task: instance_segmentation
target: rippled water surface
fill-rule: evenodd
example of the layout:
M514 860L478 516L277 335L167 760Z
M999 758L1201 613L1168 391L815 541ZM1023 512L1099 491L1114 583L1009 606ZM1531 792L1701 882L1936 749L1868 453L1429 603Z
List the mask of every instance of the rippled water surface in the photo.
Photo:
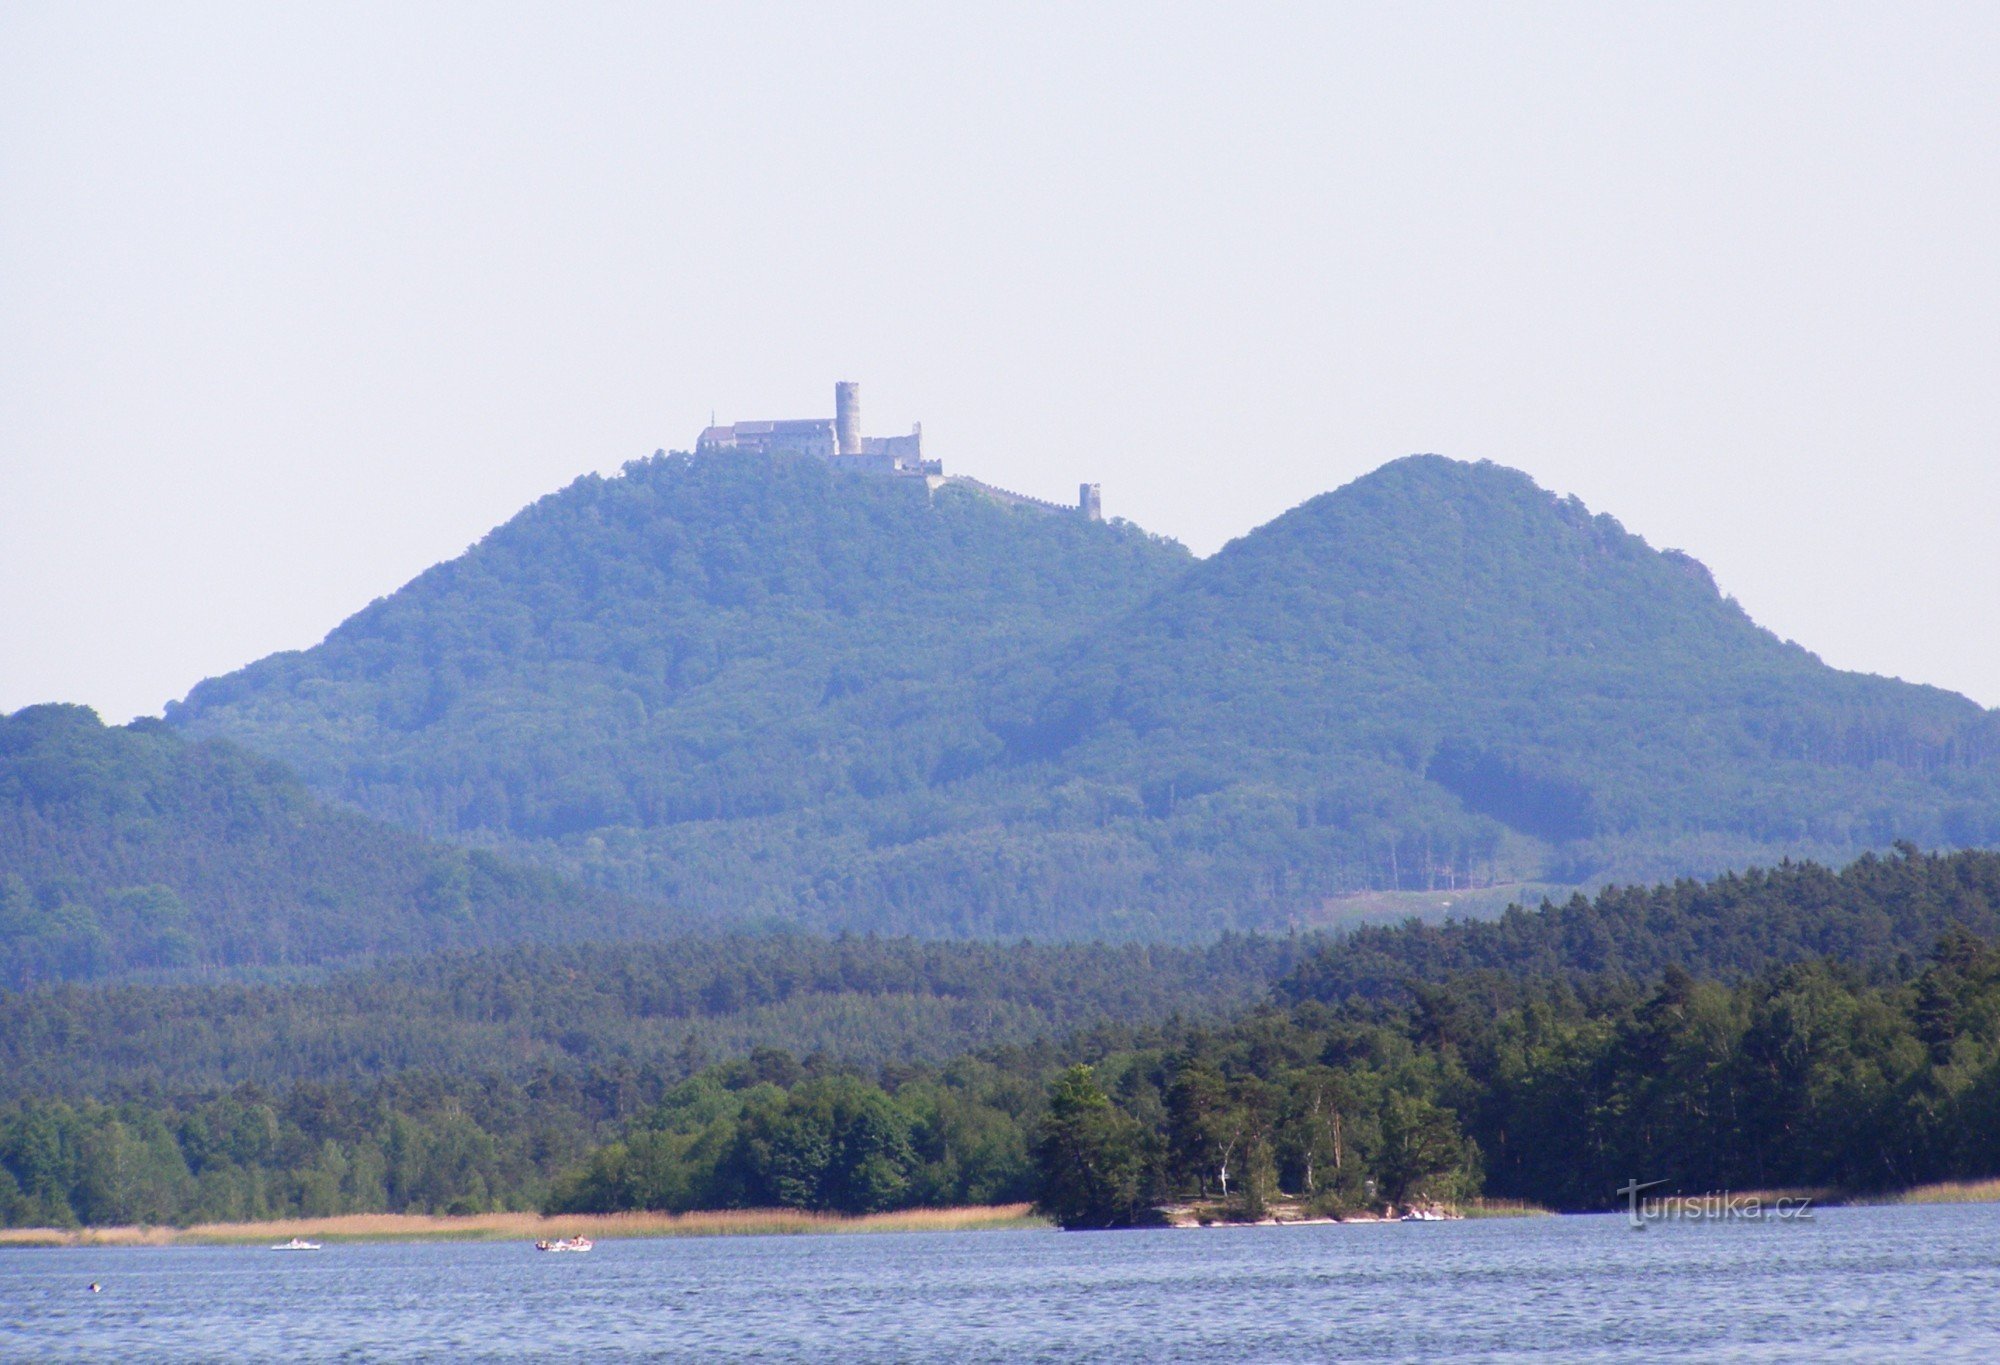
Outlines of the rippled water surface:
M568 1352L593 1359L1150 1360L2000 1359L2000 1206L1825 1210L1809 1223L1659 1225L1637 1234L1619 1217L1113 1233L995 1232L603 1241L587 1256L546 1256L518 1244L332 1245L317 1253L280 1254L260 1248L0 1250L0 1357L16 1359L246 1360L508 1359Z

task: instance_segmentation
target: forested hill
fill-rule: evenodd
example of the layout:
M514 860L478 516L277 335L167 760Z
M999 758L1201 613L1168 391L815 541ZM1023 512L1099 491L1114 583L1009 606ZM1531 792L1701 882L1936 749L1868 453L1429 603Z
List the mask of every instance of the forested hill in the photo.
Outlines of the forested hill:
M286 761L317 789L427 833L492 835L683 904L813 921L815 878L839 878L844 863L960 823L930 808L929 792L991 762L1000 744L978 721L974 677L1000 660L1068 636L1132 606L1190 562L1181 547L1126 526L1006 507L963 488L838 474L816 459L734 455L637 460L615 478L586 477L530 507L468 551L352 617L313 650L277 655L199 687L167 717L190 734L227 736Z
M1687 555L1661 551L1512 471L1424 455L1398 461L1290 512L1201 562L1132 528L1003 507L961 488L840 476L813 460L723 455L642 460L616 479L583 479L341 626L322 644L201 685L168 719L194 735L225 735L291 763L321 791L418 830L504 846L613 886L734 919L923 934L1184 937L1328 916L1331 898L1357 890L1650 880L1802 856L1833 862L1904 838L1932 848L2000 843L2000 717L1943 690L1836 671L1756 626Z
M1928 846L2000 843L2000 716L1948 691L1835 670L1754 624L1691 557L1661 550L1509 469L1416 455L1312 500L1227 547L1123 618L1019 669L996 688L994 722L1017 759L1050 762L1074 780L1133 786L1164 829L1153 842L1197 850L1232 879L1279 903L1362 886L1447 886L1524 874L1564 883L1667 877L1806 855L1835 860L1903 838Z
M0 716L0 985L92 977L144 968L310 963L347 956L562 937L615 937L670 927L673 915L481 853L440 846L348 811L329 809L279 766L222 742L189 742L156 720L109 729L86 707L51 705Z

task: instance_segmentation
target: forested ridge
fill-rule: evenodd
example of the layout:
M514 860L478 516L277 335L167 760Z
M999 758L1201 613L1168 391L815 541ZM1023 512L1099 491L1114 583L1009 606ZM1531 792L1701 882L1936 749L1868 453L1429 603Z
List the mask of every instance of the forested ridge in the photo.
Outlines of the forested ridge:
M983 1046L1060 1035L1105 1021L1140 1024L1174 1015L1211 1017L1261 1000L1406 1002L1421 984L1483 972L1578 986L1647 979L1670 967L1724 980L1823 957L1869 972L1907 971L1955 927L2000 939L2000 853L1928 855L1907 848L1883 859L1868 855L1839 870L1801 863L1647 887L1619 886L1487 920L1363 928L1338 936L1227 936L1205 947L959 942L848 937L701 935L654 943L529 946L413 956L264 983L243 980L41 988L0 994L0 1099L31 1093L107 1097L146 1087L184 1088L362 1078L407 1068L462 1074L491 1071L517 1080L538 1068L678 1057L683 1074L699 1062L769 1046L871 1067L898 1061L940 1063Z
M106 728L87 707L49 705L0 716L0 986L148 970L311 963L347 957L507 942L624 936L687 922L673 913L474 850L438 845L359 814L327 806L277 764L222 741L189 741L156 720Z
M740 922L933 935L1183 938L1325 917L1335 897L1367 888L1435 889L1528 879L1577 884L1646 880L1803 856L1833 862L1904 838L1930 848L2000 841L2000 720L1962 696L1837 670L1755 625L1698 564L1499 467L1412 456L1306 503L1202 561L1133 528L1002 507L964 489L845 477L812 460L722 455L639 460L614 479L584 478L340 626L322 643L201 684L168 718L189 734L226 736L292 764L316 789L413 828L541 859L603 885Z
M1233 939L1202 950L797 940L459 955L361 970L288 1014L285 992L253 987L58 987L0 997L10 1090L0 1109L0 1210L10 1222L160 1220L376 1210L695 1208L768 1204L849 1211L1033 1196L1069 1226L1147 1221L1161 1204L1199 1200L1213 1217L1256 1217L1280 1198L1331 1213L1498 1194L1566 1208L1605 1208L1626 1179L1661 1179L1687 1191L1791 1185L1871 1190L2000 1172L2000 951L1993 936L1996 854L1903 852L1839 870L1795 866L1694 884L1608 889L1592 902L1545 906L1499 923L1371 930L1336 941ZM857 1012L878 1051L751 1034L684 1032L664 1034L589 1025L604 1008L717 1021L787 999L837 999L840 993L880 999L1014 1000L1053 1027L1004 1039L951 1037L957 1056L900 1056L911 1040L893 1017ZM324 1010L346 998L362 1020L416 1005L400 1055L326 1030ZM293 1078L224 1086L216 1058L248 1040ZM1258 975L1282 982L1263 1002L1227 1016ZM203 1009L233 1018L205 1042ZM508 1040L533 1034L552 1045L509 1053ZM107 1045L113 1056L94 1078L84 1058ZM1175 999L1202 992L1212 1008L1176 1010ZM112 1035L130 1028L137 1054L119 1054ZM497 1040L453 1027L501 1023Z
M359 1083L400 1071L462 1076L494 1075L514 1084L551 1069L646 1065L682 1078L710 1061L769 1047L870 1068L900 1062L939 1064L978 1048L1029 1042L1105 1024L1223 1016L1258 1000L1317 944L1314 938L1231 936L1204 947L994 944L899 940L724 936L679 938L671 943L512 948L410 957L276 982L66 985L0 993L0 1101L30 1095L100 1099L302 1081Z
M1604 977L1645 978L1670 968L1721 978L1739 977L1771 967L1823 958L1865 969L1905 966L1958 928L2000 940L2000 853L1969 851L1934 856L1904 844L1889 858L1866 855L1837 871L1809 862L1650 886L1615 886L1531 910L1514 905L1496 919L1360 928L1317 951L1277 986L1281 999L1293 1000L1400 999L1416 983L1480 971L1575 982Z

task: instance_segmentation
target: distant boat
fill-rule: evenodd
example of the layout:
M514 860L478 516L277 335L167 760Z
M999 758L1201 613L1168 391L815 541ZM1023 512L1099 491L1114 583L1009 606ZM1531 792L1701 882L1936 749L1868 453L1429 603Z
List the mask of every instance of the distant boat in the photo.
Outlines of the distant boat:
M589 1252L594 1245L588 1237L580 1235L574 1238L536 1241L535 1247L538 1251L557 1252Z
M1434 1209L1418 1208L1412 1208L1403 1215L1401 1221L1446 1221L1451 1220L1451 1215Z
M273 1245L270 1249L288 1251L316 1251L321 1249L321 1244L304 1240L295 1237L285 1243Z

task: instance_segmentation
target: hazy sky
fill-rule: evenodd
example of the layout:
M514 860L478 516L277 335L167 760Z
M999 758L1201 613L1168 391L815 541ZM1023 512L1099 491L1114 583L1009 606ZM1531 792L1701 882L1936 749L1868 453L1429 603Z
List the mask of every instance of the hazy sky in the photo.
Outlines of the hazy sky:
M1085 478L1103 483L1105 508L1203 552L1393 457L1419 450L1500 461L1705 561L1757 619L1839 665L1939 684L2000 704L2000 5L1094 6L83 5L0 2L0 712L42 700L82 700L120 721L271 650L300 647L549 490L662 447L686 448L706 420L829 414L834 379L861 380L867 430L897 433L917 419L948 470L1066 502Z

